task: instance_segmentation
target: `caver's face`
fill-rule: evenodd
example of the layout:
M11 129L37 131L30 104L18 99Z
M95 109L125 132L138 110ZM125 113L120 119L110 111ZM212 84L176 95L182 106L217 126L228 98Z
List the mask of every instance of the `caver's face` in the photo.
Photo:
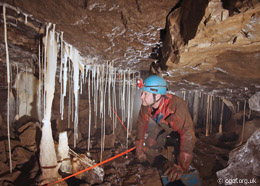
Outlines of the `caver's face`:
M151 106L149 105L153 104L154 100L153 99L153 93L148 92L144 91L142 91L141 98L143 107L144 106Z

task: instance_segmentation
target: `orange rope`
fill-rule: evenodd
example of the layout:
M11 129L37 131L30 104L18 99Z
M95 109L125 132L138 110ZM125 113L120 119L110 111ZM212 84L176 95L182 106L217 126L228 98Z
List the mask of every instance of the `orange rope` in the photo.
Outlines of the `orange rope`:
M127 129L123 123L120 119L119 117L112 107L111 108L121 123L126 130L127 130Z
M75 173L71 175L57 181L53 183L49 184L47 184L47 186L56 184L67 179L82 173L96 167L108 162L119 157L132 151L137 147L134 147L122 153L108 159L104 161L90 167Z
M128 153L129 152L133 151L136 147L134 147L122 153L108 159L104 161L90 167L75 173L71 175L57 181L50 184L48 184L45 186L53 185L70 178L77 175L89 170L94 168L98 166L108 162L121 156ZM127 130L127 129L121 120L112 107L111 108L123 126L126 130Z

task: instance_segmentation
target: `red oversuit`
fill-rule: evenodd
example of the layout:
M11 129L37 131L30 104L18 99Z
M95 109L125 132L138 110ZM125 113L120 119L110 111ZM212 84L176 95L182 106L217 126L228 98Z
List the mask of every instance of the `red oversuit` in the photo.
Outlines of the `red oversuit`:
M196 141L195 137L193 121L192 121L186 102L180 98L174 95L167 94L163 97L158 109L153 115L152 112L152 107L146 106L146 107L142 105L139 114L137 122L137 133L136 150L137 156L144 151L143 142L144 144L145 138L146 130L148 126L150 119L154 120L157 123L168 127L174 131L179 133L180 137L180 153L178 159L178 165L185 173L188 169L192 159L192 152L195 145L195 141Z

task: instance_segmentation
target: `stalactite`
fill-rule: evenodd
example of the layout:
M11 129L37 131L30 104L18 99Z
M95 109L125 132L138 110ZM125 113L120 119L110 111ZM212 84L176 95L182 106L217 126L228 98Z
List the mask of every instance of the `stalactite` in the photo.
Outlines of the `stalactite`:
M80 59L79 52L74 48L72 48L72 55L73 69L73 73L74 93L74 126L74 147L76 147L76 142L78 139L78 102L79 84L79 67Z
M90 86L90 72L89 70L88 81L88 92L89 106L89 121L88 136L88 152L90 149L90 143L91 135L90 137L91 133L91 106L90 93L91 95Z
M134 72L133 75L132 85L131 94L131 113L130 118L131 118L129 131L132 132L133 122L133 115L134 107L133 109L134 105L134 100L135 86L136 82Z
M97 76L96 81L97 81L96 83L97 87L95 91L96 91L95 96L96 94L95 98L95 102L96 104L94 106L95 111L93 112L95 112L94 119L94 128L97 128L97 124L98 110L98 102L99 98L98 100L99 96L99 83L98 85L99 79L99 72L100 74L99 70L99 66L98 65L97 72Z
M195 126L197 125L199 112L199 95L198 91L195 91L194 95L193 110L193 122Z
M97 68L97 72L96 83L96 93L95 94L96 98L95 96L96 100L95 99L96 102L94 103L98 103L98 99L99 95L98 93L99 87L99 81L100 71L99 66L95 67ZM98 104L95 104L95 108L96 116L98 115ZM96 121L95 124L96 126ZM96 127L97 129L97 126Z
M27 82L25 85L25 94L26 108L26 112L25 110L26 115L29 115L28 110L27 106L28 108L28 95L27 86ZM28 81L28 77L27 68L27 64L25 69L27 70L25 70L26 76L25 75L26 79L25 77L26 81Z
M62 106L61 114L61 118L63 121L64 109L64 97L66 96L67 84L68 79L67 75L68 75L67 69L68 55L68 48L67 44L64 43L63 39L63 32L61 35L61 43L63 43L65 44L65 46L62 44L61 48L63 48L62 52L61 53L61 58L63 66L62 71L63 71L62 76L63 74L62 81L63 82L62 85L63 85L62 92L62 98L61 102Z
M103 95L104 87L103 89L104 85L103 87L104 83L104 72L105 74L104 69L104 65L102 65L102 70L101 68L102 75L100 77L100 118L103 118L103 99L104 93Z
M219 128L219 133L222 134L223 130L222 132L223 126L223 117L224 107L224 103L222 100L221 109L220 121Z
M7 126L8 140L9 158L10 173L12 173L12 162L11 149L10 132L10 87L11 89L10 80L10 72L9 55L8 44L7 37L7 33L6 16L6 9L5 5L3 5L3 9L4 25L4 33L5 43L6 57L7 75L8 90L7 95Z
M55 150L54 143L52 135L51 122L52 102L54 97L55 85L55 78L57 63L57 43L55 39L55 25L53 25L53 29L48 35L47 42L45 44L47 43L46 49L47 53L47 58L48 62L47 65L45 82L44 86L46 94L46 100L45 115L43 121L42 134L40 146L40 163L42 171L42 179L57 177L58 172L57 172L56 168L54 168L50 169L45 167L56 167L57 163L56 153Z
M16 114L18 120L19 114L19 96L18 83L14 84L16 85L15 90L16 88ZM18 78L19 71L18 66L18 64L16 64L16 78ZM41 98L40 101L41 103Z
M42 117L41 122L44 117L45 107L44 108L45 104L44 103L45 99L44 94L45 96L44 83L45 79L43 78L45 77L44 72L44 60L45 56L44 52L45 50L45 46L44 48L42 44L41 51L41 68L40 66L41 70L41 93L40 91L41 99L41 119ZM42 41L43 43L43 38Z
M131 92L130 94L131 89L130 78L130 73L131 73L129 69L128 72L128 94L127 109L128 112L127 117L127 130L126 143L126 147L128 150L128 140L130 125L131 109L130 99L131 97Z
M117 114L117 105L116 102L117 104L116 100L117 96L116 95L116 80L117 76L116 78L116 72L114 73L113 88L113 109ZM115 129L116 128L117 120L117 119L115 115L113 115L114 117L114 118L113 122L114 120L113 125L113 134Z
M94 86L95 82L94 82L96 71L95 73L96 69L96 66L94 65L92 69L92 77L91 75L92 79L92 82L91 80L92 84L92 96L94 96Z
M81 70L81 73L80 78L81 76L80 81L80 94L82 95L83 88L82 85L84 83L84 79L85 73L84 75L85 71L85 66L82 67L84 68L82 72Z
M237 101L237 112L241 111L240 110L240 103L241 102Z
M248 117L249 121L251 117L251 112L252 112L251 108L249 108Z
M72 88L71 92L72 90L71 95L71 119L72 123L74 120L74 114L72 113L76 113L74 111L74 107L75 107L74 103L75 99L74 101L75 97L74 92L74 83L73 79L74 75L73 77L74 71L71 70L71 88ZM75 128L75 125L74 126Z
M104 128L103 123L104 122L103 117L104 117L103 113L104 109L103 109L104 93L104 80L105 74L104 63L102 66L102 75L100 79L100 87L101 85L100 90L100 111L101 127L101 152L100 161L102 161L103 153L103 143L104 135L103 137L104 132Z
M126 71L123 71L123 86L122 101L121 105L122 113L122 121L125 122L125 96L126 92L125 94L126 82Z
M183 91L183 100L186 101L186 91Z
M105 128L106 124L106 98L107 88L108 72L108 61L106 65L106 70L105 74L104 78L105 76L104 83L105 83L104 87L105 87L104 91L104 95L103 108L104 109L103 116L103 134L102 145L103 149L102 149L104 152L105 144L105 140L106 126Z
M39 43L38 57L39 73L39 77L38 92L38 102L37 107L38 117L40 122L42 121L42 117L41 102L41 96L42 98L41 94L42 90L41 91L42 87L42 78L40 77L42 77L41 73L42 75L41 68L41 48Z
M116 72L112 73L111 81L112 91L112 100L111 107L114 111L115 104L114 101L115 97L114 92L114 80L115 82L114 73ZM112 114L112 125L113 135L115 132L115 114Z
M206 134L204 135L209 136L209 116L210 102L209 104L210 100L210 95L207 95L207 107L206 122Z
M209 119L210 117L210 123L209 121L210 125L210 133L212 133L213 125L213 97L214 96L210 95L210 110L209 115L210 113Z
M96 83L95 79L96 73L96 67L94 64L92 67L91 82L92 92L91 90L92 94L92 98L93 96L95 100L95 91L96 87L95 89Z
M72 80L71 79L72 75L72 71L70 67L70 60L69 63L69 98L68 113L68 128L70 128L70 126L71 118L70 120L71 114L71 108L72 102L71 104L72 100L71 102L72 98Z
M51 25L51 23L49 23L46 28L45 42L44 55L44 81L45 83L47 78L46 75L46 67L47 69L46 65L47 53L48 37L49 33L49 29ZM45 119L46 112L46 108L45 110L46 104L46 93L44 90L43 95L44 93L43 97L44 117Z
M61 58L60 63L60 74L59 78L60 88L60 108L61 118L63 121L63 107L64 103L62 102L64 102L63 91L63 69L64 65L63 62L64 64L63 55L63 33L61 33L61 45L60 50L61 50L60 54Z
M92 72L94 67L95 68L94 79L93 78L94 83L93 81L94 85L94 103L96 104L93 104L94 112L94 128L97 128L97 124L98 108L98 99L99 95L98 93L99 85L98 81L99 83L99 70L98 66L92 66Z
M109 64L108 70L109 68L109 73L108 77L109 75L108 80L108 114L111 119L111 108L110 110L111 106L111 80L112 82L111 78L113 75L113 69L111 64Z

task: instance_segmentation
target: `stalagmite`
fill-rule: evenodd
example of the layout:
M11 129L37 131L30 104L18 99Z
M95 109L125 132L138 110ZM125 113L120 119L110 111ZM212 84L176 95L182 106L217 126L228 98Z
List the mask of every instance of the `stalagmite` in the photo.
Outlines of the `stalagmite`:
M55 78L57 63L57 43L55 39L55 25L53 25L53 30L48 34L46 50L47 52L47 58L48 64L47 62L46 76L44 84L46 95L46 100L45 115L43 121L42 134L40 146L40 162L42 174L41 180L53 178L55 179L58 175L57 167L57 160L56 155L52 133L51 122L52 104L54 96L55 86Z
M60 169L62 172L68 173L72 173L72 167L69 154L69 150L68 141L67 132L65 131L66 132L62 132L59 134L59 138L58 153L59 157L61 162Z
M10 173L12 173L12 164L11 149L10 132L10 99L10 87L11 89L10 80L10 72L9 55L8 47L7 34L6 16L6 9L5 5L3 5L3 9L4 25L4 35L5 41L6 57L7 75L8 90L7 95L8 95L7 100L7 125L8 141L9 157L9 161Z
M245 117L246 113L245 115L246 107L246 99L244 102L243 116L243 125L242 129L241 138L240 145L243 143L244 137L245 123Z

